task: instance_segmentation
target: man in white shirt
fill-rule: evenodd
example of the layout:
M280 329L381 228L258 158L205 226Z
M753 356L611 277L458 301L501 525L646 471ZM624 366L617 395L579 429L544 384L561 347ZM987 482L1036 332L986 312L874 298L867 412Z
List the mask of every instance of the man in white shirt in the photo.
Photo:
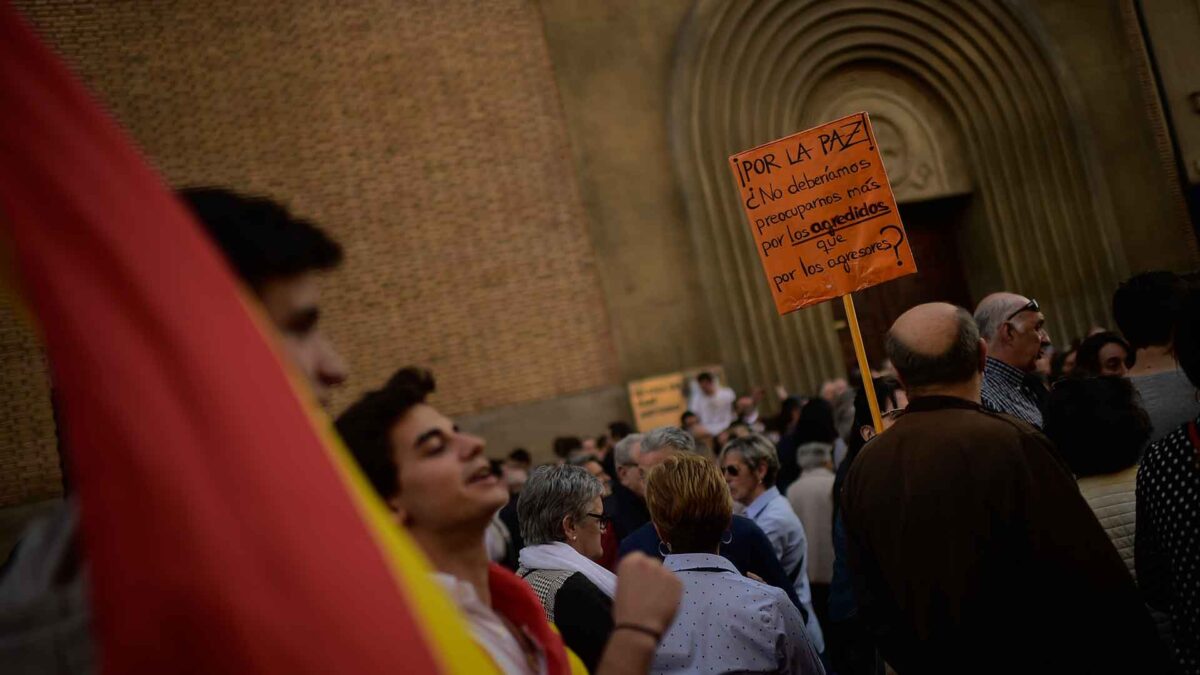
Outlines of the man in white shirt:
M714 436L722 432L734 422L736 418L734 407L736 396L733 390L727 387L720 387L711 373L702 372L697 377L698 390L694 392L690 402L690 410L696 413L704 430Z

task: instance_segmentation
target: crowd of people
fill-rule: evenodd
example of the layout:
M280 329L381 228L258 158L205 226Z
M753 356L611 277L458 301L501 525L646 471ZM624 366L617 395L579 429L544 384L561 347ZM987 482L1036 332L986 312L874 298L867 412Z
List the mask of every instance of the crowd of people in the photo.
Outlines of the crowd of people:
M759 387L741 395L702 372L681 423L640 433L619 420L594 437L559 437L540 466L525 448L489 459L484 439L463 431L427 400L436 384L429 370L406 366L337 416L336 430L378 496L431 562L437 582L460 610L474 642L506 673L712 673L757 672L868 674L941 672L1200 673L1200 396L1200 288L1168 271L1129 278L1113 295L1114 330L1095 329L1074 347L1054 351L1039 301L1012 292L989 294L973 311L938 302L911 307L890 326L884 365L872 374L874 401L854 378L828 381L811 398L777 390L778 413L760 416L768 395ZM220 189L187 190L180 195L263 306L287 354L322 400L349 376L319 323L319 273L341 263L340 248L325 233L273 202ZM81 618L73 635L54 634L55 649L78 643L75 661L91 660L82 572L32 585L42 568L79 570L83 565L55 564L46 557L79 555L74 547L39 549L35 532L6 565L0 591L19 583L24 595L47 594ZM32 662L49 651L31 625L21 657ZM76 525L70 514L45 526L68 538Z
M595 480L588 504L560 514L559 542L572 536L566 524L585 516L605 525L592 534L590 555L572 544L597 569L611 568L629 551L659 556L684 582L682 614L692 628L686 650L675 626L653 660L655 672L816 672L856 673L973 671L1196 672L1199 626L1196 615L1197 533L1200 529L1199 371L1200 292L1179 275L1161 271L1135 275L1113 292L1114 330L1097 327L1065 348L1054 348L1039 301L1007 291L986 296L973 311L938 303L912 307L889 330L886 361L871 375L885 433L877 434L865 390L844 380L829 380L811 398L780 391L778 413L760 417L765 392L757 386L740 395L708 372L697 375L681 424L638 434L619 421L594 439L558 438L552 448L558 468L538 467L526 483L530 453L518 449L501 464L516 503L511 528L537 510L521 490L547 491L543 479L568 470ZM568 618L561 608L595 607L562 592L541 594L546 612L557 617L569 647L593 655L606 632L573 637L604 611ZM715 532L681 551L670 519L691 498L689 508L722 526L718 547ZM774 602L717 577L732 572L774 589ZM669 509L651 492L659 477L674 488ZM726 486L710 496L704 464L714 468ZM771 647L750 627L770 624ZM720 611L724 630L713 630L708 613ZM673 484L686 461L690 483ZM583 574L580 567L561 566L557 575ZM1020 643L1000 637L1020 627ZM798 622L803 641L789 633Z

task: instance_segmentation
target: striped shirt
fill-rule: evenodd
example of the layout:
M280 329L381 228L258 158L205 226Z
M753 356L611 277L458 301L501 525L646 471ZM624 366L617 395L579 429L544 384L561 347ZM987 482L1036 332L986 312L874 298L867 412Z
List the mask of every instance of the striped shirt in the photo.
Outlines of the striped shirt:
M982 405L986 410L1008 414L1023 420L1040 429L1044 425L1038 394L1026 380L1026 374L1022 371L988 355L983 376L981 395Z

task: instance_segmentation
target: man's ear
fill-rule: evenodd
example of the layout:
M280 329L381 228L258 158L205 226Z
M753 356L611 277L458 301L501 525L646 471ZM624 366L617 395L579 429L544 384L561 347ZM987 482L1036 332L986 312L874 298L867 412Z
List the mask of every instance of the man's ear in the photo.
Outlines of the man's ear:
M386 506L392 511L395 522L403 527L408 524L408 513L403 509L399 495L395 495L385 500Z
M871 425L864 425L859 428L859 433L864 442L872 439L876 434L874 427Z
M979 340L979 357L978 370L981 374L985 369L988 352L988 342L981 337Z
M1014 327L1010 321L1004 321L997 329L996 338L1000 344L1009 344L1013 341Z

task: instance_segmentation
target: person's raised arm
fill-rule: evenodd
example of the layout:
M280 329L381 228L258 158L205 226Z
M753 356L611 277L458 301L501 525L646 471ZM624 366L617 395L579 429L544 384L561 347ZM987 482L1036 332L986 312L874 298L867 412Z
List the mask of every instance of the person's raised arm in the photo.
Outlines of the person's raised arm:
M635 552L623 557L617 568L617 589L613 607L613 631L596 672L597 675L623 675L629 673L647 673L659 642L673 621L682 593L682 583L657 561L641 553Z

